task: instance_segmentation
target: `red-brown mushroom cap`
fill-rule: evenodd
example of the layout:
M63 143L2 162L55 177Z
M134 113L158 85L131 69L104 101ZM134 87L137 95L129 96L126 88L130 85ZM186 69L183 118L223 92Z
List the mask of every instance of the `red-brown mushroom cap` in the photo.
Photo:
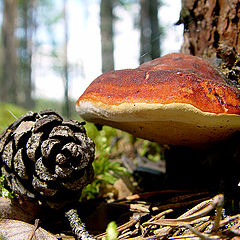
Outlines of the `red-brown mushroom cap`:
M76 106L77 111L83 119L93 122L112 126L126 131L143 138L162 143L180 145L190 145L200 143L205 143L218 141L227 138L240 129L240 90L227 84L222 78L220 74L207 62L197 57L178 53L173 53L143 64L135 69L130 69L107 72L103 74L94 80L78 100Z

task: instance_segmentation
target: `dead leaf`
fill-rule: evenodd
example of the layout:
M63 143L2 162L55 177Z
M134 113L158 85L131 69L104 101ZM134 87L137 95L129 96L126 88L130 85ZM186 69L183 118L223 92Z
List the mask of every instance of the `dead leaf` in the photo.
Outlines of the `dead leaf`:
M32 225L21 221L8 219L0 219L0 239L14 240L58 240L53 235L49 233L45 230L40 227L39 228L35 225Z

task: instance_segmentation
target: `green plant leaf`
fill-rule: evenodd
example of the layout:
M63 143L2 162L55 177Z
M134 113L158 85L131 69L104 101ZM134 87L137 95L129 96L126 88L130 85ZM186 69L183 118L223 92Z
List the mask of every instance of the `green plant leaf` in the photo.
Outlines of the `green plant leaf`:
M103 239L108 240L117 240L118 235L117 226L115 222L113 221L114 222L110 222L107 227L106 232L107 234L105 238Z
M4 185L5 185L5 178L6 177L2 176L0 178L0 196L9 198L13 198L13 194L9 191L6 189Z

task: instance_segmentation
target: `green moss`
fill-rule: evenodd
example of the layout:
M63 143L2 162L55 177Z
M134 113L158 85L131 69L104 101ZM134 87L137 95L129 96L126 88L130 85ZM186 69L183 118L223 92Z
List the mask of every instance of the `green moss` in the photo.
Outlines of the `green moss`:
M139 146L138 153L142 156L144 156L150 160L155 162L161 160L165 159L164 152L165 148L158 143L154 142L153 142L146 140L141 140L143 141L141 145Z
M112 138L116 136L117 134L117 130L113 128L107 126L103 126L102 130L100 132L93 123L91 123L87 122L85 126L87 133L88 137L89 137L95 142L96 150L101 149L103 142L105 143L103 144L111 145Z
M6 197L9 198L13 198L13 194L6 189L5 186L5 178L6 177L2 176L0 178L0 196Z
M99 194L100 190L104 188L108 184L113 184L121 176L128 174L127 170L124 167L123 168L119 162L109 159L109 157L113 149L111 147L111 143L113 139L116 135L116 129L109 127L104 126L100 132L92 123L86 123L86 127L89 137L95 142L96 150L96 158L93 165L95 176L93 183L84 188L82 194L82 199L91 199L97 197Z

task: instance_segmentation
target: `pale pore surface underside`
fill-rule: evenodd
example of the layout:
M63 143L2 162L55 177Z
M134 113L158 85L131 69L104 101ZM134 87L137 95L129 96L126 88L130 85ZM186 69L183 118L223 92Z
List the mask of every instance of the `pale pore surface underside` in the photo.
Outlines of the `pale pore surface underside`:
M208 143L226 139L236 132L240 130L240 115L223 113L219 114L204 112L189 104L178 103L164 104L132 103L127 103L109 106L102 103L96 103L80 101L76 108L82 118L87 121L111 126L128 132L138 137L139 137L164 144L183 145L191 145L201 143Z

